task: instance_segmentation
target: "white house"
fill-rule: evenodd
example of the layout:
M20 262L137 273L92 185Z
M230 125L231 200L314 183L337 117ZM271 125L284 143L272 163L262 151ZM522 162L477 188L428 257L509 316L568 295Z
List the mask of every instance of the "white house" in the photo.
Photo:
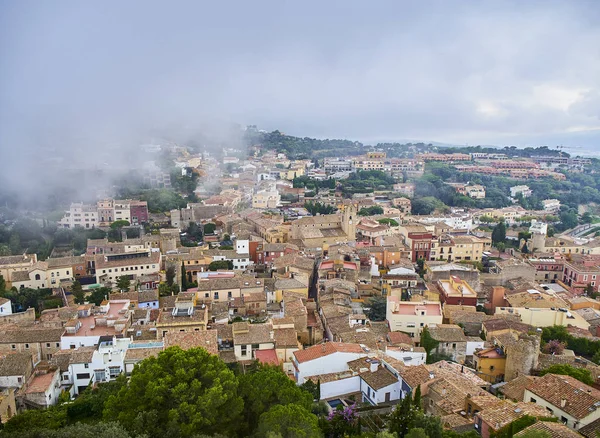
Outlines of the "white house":
M301 384L305 382L308 377L344 371L348 370L348 362L366 356L368 351L358 344L329 342L313 346L303 350L295 351L293 360L294 370L294 374L297 384Z
M600 419L600 391L585 384L569 376L561 375L548 374L529 383L524 392L524 401L538 404L544 407L564 424L573 429L578 430L587 425Z
M5 298L0 298L0 317L3 316L11 315L12 313L12 306L11 301Z
M523 198L529 197L533 194L532 190L526 185L518 185L510 188L510 193L512 198L515 198L518 194L522 194Z
M422 365L426 363L426 357L427 355L425 351L422 347L415 347L407 348L388 346L386 349L386 354L391 357L402 362L405 366L413 366Z

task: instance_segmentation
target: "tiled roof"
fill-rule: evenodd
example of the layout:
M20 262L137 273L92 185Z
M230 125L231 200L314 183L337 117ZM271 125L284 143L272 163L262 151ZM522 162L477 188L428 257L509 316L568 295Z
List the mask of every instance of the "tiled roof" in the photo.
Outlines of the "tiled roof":
M558 422L551 422L539 421L526 428L514 435L515 438L527 436L529 432L536 431L544 432L551 438L581 438L581 435L563 424Z
M460 326L452 324L438 324L435 326L431 326L428 328L431 336L434 339L441 342L466 342L466 338L462 329Z
M29 383L27 387L26 393L29 394L38 393L42 393L46 391L52 383L54 376L55 371L36 375Z
M524 375L521 375L509 382L508 382L501 387L500 390L505 396L508 399L516 401L523 401L525 389L533 382L537 379L537 377Z
M577 419L581 419L586 417L596 410L600 405L600 391L585 384L569 376L561 375L547 374L526 386L528 390L543 399ZM562 406L561 400L566 400L565 407Z
M210 330L186 332L169 332L164 336L165 348L173 346L178 346L185 350L192 348L201 347L203 348L212 354L218 354L217 330L214 329Z
M303 363L333 354L337 352L366 354L359 344L345 343L328 342L321 344L312 346L304 350L300 350L293 353L299 363Z
M402 378L412 389L416 389L420 385L429 380L430 380L430 371L423 365L414 366L406 367L402 370L398 370Z
M163 349L162 347L150 347L148 348L131 348L127 349L124 360L134 362L140 361L150 357L157 357L158 355Z
M507 401L502 401L501 403L491 408L482 411L477 414L481 419L489 425L492 430L498 430L524 415L528 415L536 417L553 417L553 415L547 411L545 407L532 403L518 402L520 403L514 403Z
M31 354L25 353L10 353L0 357L0 376L21 376L27 374L28 368L33 367L32 358Z
M390 332L387 334L387 338L391 345L405 344L410 345L414 345L414 339L409 336L408 334L401 332Z
M390 371L383 367L379 367L375 372L368 371L363 373L360 375L361 379L365 381L372 389L376 391L384 388L388 386L399 382L398 378L393 375Z
M234 344L239 345L257 344L266 343L275 343L273 330L272 325L268 323L262 324L258 324L238 323L233 323L233 338ZM243 330L237 330L244 324L247 326L247 331ZM270 337L272 333L273 337Z
M254 353L255 357L259 362L264 364L275 365L275 366L279 365L279 360L276 353L275 349L269 349L265 350L256 350Z
M18 330L8 330L0 331L0 343L4 344L17 343L28 343L51 342L60 342L61 337L64 332L63 328L21 328Z
M298 348L297 332L295 328L282 328L280 329L274 329L274 335L276 348Z
M72 364L92 363L93 354L96 350L96 347L80 347L72 351L70 362Z
M587 438L597 438L600 431L600 419L598 419L594 421L579 429L578 432Z

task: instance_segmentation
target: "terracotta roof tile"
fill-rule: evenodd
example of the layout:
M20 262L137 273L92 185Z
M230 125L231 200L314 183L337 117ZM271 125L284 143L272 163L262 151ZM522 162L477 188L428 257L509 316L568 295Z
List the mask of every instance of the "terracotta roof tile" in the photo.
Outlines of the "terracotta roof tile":
M299 363L307 362L313 360L333 354L337 352L341 352L363 354L367 354L359 344L328 342L327 342L322 344L312 346L304 350L300 350L293 353Z
M529 384L526 389L577 419L581 419L586 417L600 406L600 391L585 384L569 376L562 375L546 374L546 375ZM566 400L565 407L561 406L561 400Z

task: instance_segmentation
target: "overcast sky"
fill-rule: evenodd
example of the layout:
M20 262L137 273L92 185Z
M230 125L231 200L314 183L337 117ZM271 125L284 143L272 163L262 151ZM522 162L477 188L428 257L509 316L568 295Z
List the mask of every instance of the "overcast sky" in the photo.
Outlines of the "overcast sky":
M368 141L413 139L461 144L522 144L581 140L589 150L600 135L600 2L595 0L555 1L287 1L86 1L0 0L0 151L6 153L9 149L32 150L50 138L78 148L105 139L128 141L153 126L191 126L212 119L227 120L302 136L341 137Z

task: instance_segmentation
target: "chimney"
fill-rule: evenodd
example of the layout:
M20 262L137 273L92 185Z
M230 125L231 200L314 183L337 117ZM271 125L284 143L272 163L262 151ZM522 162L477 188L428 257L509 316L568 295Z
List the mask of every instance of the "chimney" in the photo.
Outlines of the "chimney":
M274 338L274 332L272 329L269 333L270 337L270 340L273 340Z
M375 372L377 371L379 366L379 362L376 360L372 360L370 364L370 370L371 372Z
M567 400L565 398L561 398L561 408L564 408L566 405Z

